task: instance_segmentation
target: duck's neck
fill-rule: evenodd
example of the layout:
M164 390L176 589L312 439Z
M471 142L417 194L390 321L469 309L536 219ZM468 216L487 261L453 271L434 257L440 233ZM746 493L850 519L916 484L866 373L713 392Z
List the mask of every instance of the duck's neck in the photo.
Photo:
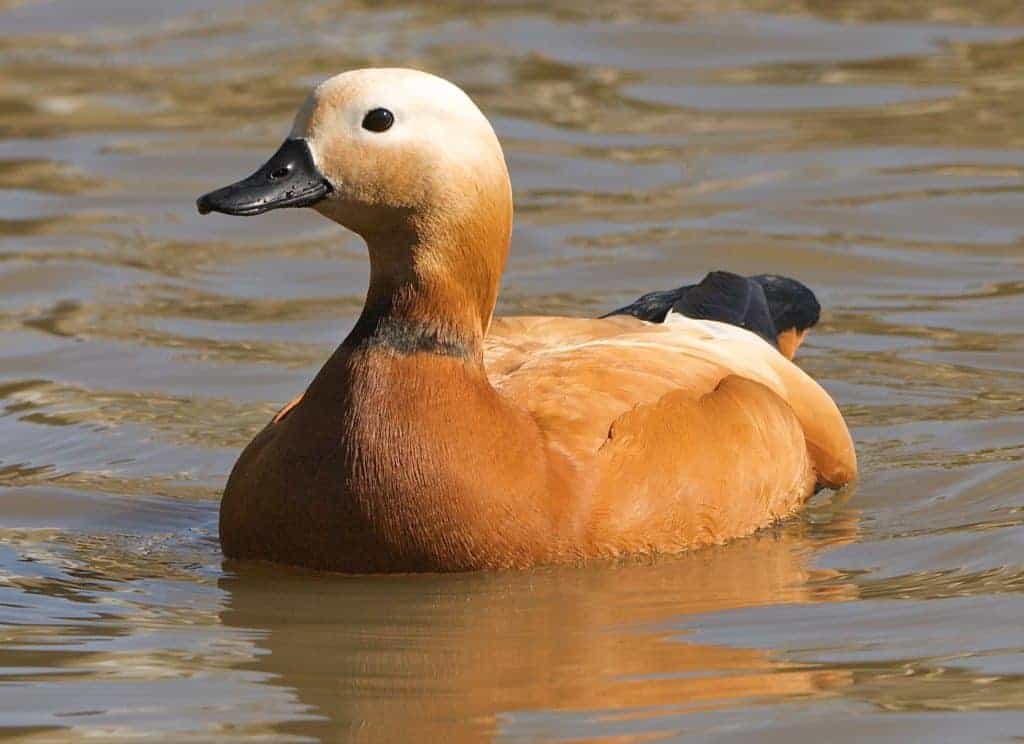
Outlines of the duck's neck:
M370 281L364 308L344 346L350 348L379 346L401 355L423 353L462 358L482 365L482 341L492 317L509 244L510 216L507 211L466 217L461 220L429 218L410 220L390 229L366 234L371 266Z

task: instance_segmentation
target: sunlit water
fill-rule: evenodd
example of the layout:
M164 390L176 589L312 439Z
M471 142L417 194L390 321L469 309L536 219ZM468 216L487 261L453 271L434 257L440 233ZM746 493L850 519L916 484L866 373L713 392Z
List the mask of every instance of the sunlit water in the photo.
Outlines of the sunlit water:
M477 741L711 739L727 741L1006 740L1024 733L1024 7L1018 0L803 0L372 3L256 1L0 0L0 733L36 741L158 737L171 741L242 740ZM195 215L196 195L248 173L275 149L308 85L334 71L373 64L420 66L452 78L468 89L495 123L510 161L519 209L500 311L591 315L714 269L794 274L816 288L827 313L800 360L837 398L854 430L864 474L856 489L820 495L801 518L729 546L646 563L516 573L376 578L328 576L223 564L216 540L216 500L235 455L277 407L301 390L353 322L368 275L362 244L312 213L280 212L249 220Z

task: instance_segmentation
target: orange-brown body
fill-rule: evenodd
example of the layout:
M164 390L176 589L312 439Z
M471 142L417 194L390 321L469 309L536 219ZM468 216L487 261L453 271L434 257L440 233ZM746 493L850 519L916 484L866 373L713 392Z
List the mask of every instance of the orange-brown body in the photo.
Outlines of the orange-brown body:
M487 364L431 354L402 355L385 349L339 350L290 412L262 431L239 460L225 494L221 530L226 554L352 572L499 568L653 552L676 552L745 535L794 512L818 485L840 485L855 475L855 457L844 423L826 394L782 355L749 333L735 332L733 345L750 344L762 357L733 370L715 354L727 340L696 334L622 317L617 319L519 318L496 320L485 344ZM664 349L642 345L646 337L679 337Z
M335 191L314 208L365 237L372 273L366 303L356 327L303 394L272 421L243 452L229 479L222 504L220 531L224 554L350 572L507 568L645 553L676 552L746 535L792 513L820 486L838 486L856 477L856 459L847 427L830 397L787 358L803 338L785 339L784 354L753 334L725 324L679 318L657 325L622 316L598 320L571 318L491 318L511 233L511 193L503 156L491 129L471 103L440 87L433 98L415 98L438 79L407 71L361 71L333 79L316 91L295 122ZM348 107L360 111L377 103L376 85L413 99L405 119L422 122L420 132L389 141L349 131ZM454 122L463 130L455 154L435 141Z

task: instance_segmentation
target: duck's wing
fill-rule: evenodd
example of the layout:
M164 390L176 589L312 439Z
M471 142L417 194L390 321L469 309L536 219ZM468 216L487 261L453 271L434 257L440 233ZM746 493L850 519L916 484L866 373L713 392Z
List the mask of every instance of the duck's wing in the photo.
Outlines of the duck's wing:
M616 420L641 406L663 407L664 428L675 429L670 401L699 401L731 376L757 383L757 393L747 389L748 405L737 408L755 415L765 388L786 403L799 422L819 483L836 486L855 478L856 458L847 426L832 399L816 382L755 334L726 324L677 316L662 324L644 323L626 315L603 319L521 317L496 319L485 341L485 360L490 380L498 390L531 412L553 444L580 458L591 456L604 446Z
M796 511L813 492L818 479L801 424L791 407L770 388L741 376L728 375L707 393L695 398L683 392L668 394L652 404L640 405L616 418L592 468L599 474L589 510L588 532L598 553L676 551L745 536Z
M777 330L765 292L759 282L728 272L719 271L710 273L698 284L688 289L673 305L670 311L690 318L719 321L751 331L772 345L777 347Z
M807 286L792 278L771 274L744 277L727 271L715 271L708 274L698 284L682 286L676 289L647 293L632 303L603 316L628 315L651 322L663 322L671 312L697 319L716 320L750 330L779 348L788 358L792 358L808 330L819 322L820 306L814 294Z

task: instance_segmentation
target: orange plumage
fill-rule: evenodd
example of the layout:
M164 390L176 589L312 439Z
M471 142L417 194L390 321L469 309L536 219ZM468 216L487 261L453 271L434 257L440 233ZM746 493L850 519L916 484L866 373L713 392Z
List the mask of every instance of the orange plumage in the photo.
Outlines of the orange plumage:
M745 329L672 315L662 324L630 318L491 318L511 235L511 193L503 156L492 129L467 96L447 82L409 70L364 70L335 77L317 89L298 116L291 136L309 147L312 207L367 239L372 274L365 308L353 331L301 397L289 404L247 447L232 472L222 502L221 537L225 554L352 572L503 568L643 553L676 552L745 535L794 512L820 486L839 486L856 476L856 458L847 426L827 393L789 360L803 334L778 338L781 351ZM203 199L203 208L241 214L273 208L272 197L295 205L294 192L273 183L257 195L218 192ZM395 110L389 131L359 129L365 112L384 107Z

